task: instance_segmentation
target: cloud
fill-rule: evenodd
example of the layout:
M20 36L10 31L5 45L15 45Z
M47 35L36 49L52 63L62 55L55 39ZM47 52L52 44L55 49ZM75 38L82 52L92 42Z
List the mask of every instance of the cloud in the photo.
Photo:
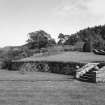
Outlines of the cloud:
M57 6L56 10L57 10L58 15L63 15L61 16L65 15L63 16L68 15L78 13L82 11L87 10L87 6L86 8L85 3L83 0L73 1L75 0L64 0L66 1L63 0L60 5L61 6Z
M96 17L96 22L94 23L99 24L105 24L105 7L104 3L105 5L105 0L93 0L87 5L89 10L90 14L92 14L95 19Z
M90 22L94 21L92 13L91 15L89 11L88 5L87 5L90 0L80 0L76 1L72 0L64 0L67 2L62 2L56 9L57 13L56 11L56 16L61 19L64 20L65 20L69 22L73 24L71 25L77 25L82 23L86 24L84 23L90 23L88 22L92 23Z
M91 12L96 15L104 15L105 17L105 0L93 0L87 5Z
M56 12L56 17L60 19L58 20L61 20L61 22L64 21L68 24L75 27L85 27L92 26L96 25L105 24L105 5L104 7L105 1L103 0L62 0L61 4L58 7L57 5Z
M93 19L97 19L96 20L94 24L105 24L105 7L104 3L105 5L105 0L94 0L90 1L87 5L90 15L92 15Z

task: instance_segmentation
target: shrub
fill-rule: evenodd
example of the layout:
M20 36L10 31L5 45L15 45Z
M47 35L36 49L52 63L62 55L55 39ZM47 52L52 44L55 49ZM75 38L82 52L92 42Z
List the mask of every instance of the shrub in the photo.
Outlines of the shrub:
M2 63L1 67L2 69L6 69L10 70L11 68L11 60L4 60Z

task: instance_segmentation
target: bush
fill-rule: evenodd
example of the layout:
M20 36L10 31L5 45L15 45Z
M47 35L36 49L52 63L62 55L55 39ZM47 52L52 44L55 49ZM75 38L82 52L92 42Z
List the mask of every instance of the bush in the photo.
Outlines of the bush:
M4 60L2 63L1 67L2 69L6 69L10 70L11 68L11 64L12 64L11 60Z
M83 52L91 52L91 44L89 42L85 42L85 43L83 47Z

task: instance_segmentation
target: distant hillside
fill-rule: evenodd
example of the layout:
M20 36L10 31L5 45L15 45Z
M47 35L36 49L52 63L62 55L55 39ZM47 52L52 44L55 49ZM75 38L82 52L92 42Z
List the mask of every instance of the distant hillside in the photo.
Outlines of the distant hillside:
M100 24L100 26L90 27L87 28L79 31L79 32L76 33L71 35L68 39L69 40L66 40L64 44L74 44L79 41L88 42L91 44L92 48L105 49L105 25L101 26Z
M71 48L74 52L74 49L77 50L79 49L79 51L83 51L81 49L83 48L85 42L85 44L87 43L86 47L84 47L87 50L89 48L88 52L89 51L93 51L91 50L90 49L95 49L93 48L100 49L105 49L105 25L101 26L101 25L99 26L91 27L81 30L78 32L74 34L70 35L66 35L60 34L60 37L59 37L62 43L62 39L64 39L63 41L65 46L66 45L75 45L75 47L68 47L63 46L63 50L66 51L71 50ZM28 44L26 43L25 45L19 46L9 46L2 48L0 48L0 59L19 59L31 56L34 54L39 53L41 49L36 48L32 49L30 49ZM54 53L56 52L54 48L52 47L49 52L54 52ZM47 50L44 49L44 51L48 51L48 49L49 48L45 47ZM55 46L57 44L53 42ZM63 45L61 42L61 46ZM49 47L51 47L50 45L49 43ZM57 50L59 49L57 48L56 48ZM52 41L51 43L52 46ZM40 32L39 30L38 32ZM51 40L53 41L55 40ZM44 48L43 46L42 48ZM59 44L58 45L59 47Z

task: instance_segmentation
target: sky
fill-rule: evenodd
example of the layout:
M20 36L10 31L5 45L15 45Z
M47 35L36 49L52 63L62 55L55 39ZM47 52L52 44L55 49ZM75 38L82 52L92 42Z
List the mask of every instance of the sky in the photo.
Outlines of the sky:
M16 46L20 45L25 44L27 39L28 39L28 33L31 32L39 30L44 30L48 33L54 38L57 39L57 37L59 33L69 34L75 33L81 29L88 28L86 27L91 27L97 25L104 25L105 23L105 8L104 3L105 5L105 0L0 0L0 47L9 46Z

